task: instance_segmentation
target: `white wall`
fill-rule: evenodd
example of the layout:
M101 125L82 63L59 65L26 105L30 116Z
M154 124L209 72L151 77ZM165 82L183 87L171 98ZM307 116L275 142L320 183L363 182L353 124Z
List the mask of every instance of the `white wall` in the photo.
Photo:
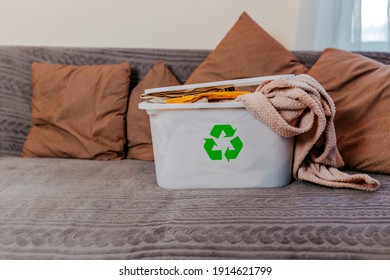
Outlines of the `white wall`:
M289 49L294 49L301 0L148 0L0 0L0 45L70 46L89 47L117 47L176 48L213 49L238 18L244 10L267 31Z

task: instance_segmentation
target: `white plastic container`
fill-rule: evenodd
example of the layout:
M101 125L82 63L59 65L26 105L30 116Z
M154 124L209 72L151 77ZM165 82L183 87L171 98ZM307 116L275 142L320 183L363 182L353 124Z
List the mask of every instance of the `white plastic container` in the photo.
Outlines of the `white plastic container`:
M290 138L283 138L248 112L241 103L236 102L216 103L166 104L155 104L143 102L139 105L139 109L146 109L150 119L156 171L157 183L160 187L171 189L229 188L263 188L284 186L290 183L294 140ZM243 85L244 80L233 80L238 85ZM213 84L208 84L188 85L194 87ZM225 83L231 84L232 80Z

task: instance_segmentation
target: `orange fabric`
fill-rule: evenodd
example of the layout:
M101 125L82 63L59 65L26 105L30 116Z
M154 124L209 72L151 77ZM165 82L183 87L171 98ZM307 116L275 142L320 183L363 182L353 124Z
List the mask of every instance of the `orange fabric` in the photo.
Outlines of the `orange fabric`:
M128 62L114 65L104 65L82 66L36 63L32 63L32 124L21 155L25 157L52 157L109 160L121 159L125 156L123 150L125 142L124 122L130 78L130 66Z
M149 117L146 112L146 110L140 110L137 105L142 101L140 95L144 93L145 89L170 86L180 85L180 83L168 68L162 61L158 61L143 79L132 91L129 100L127 118L127 158L143 160L154 160Z
M326 49L316 63L309 72L311 76L318 80L330 95L336 106L335 124L338 147L347 167L353 169L390 174L390 66L381 63L360 55L345 51L334 49Z
M305 66L299 62L297 58L259 26L248 14L244 12L211 54L207 58L190 76L186 82L187 84L245 78L282 74L298 74L305 73L307 70ZM244 90L254 91L255 87L251 87Z
M216 100L231 100L241 95L251 93L247 91L233 91L231 92L210 92L198 94L184 96L175 98L171 98L166 101L166 103L193 103L203 98L207 98L207 100L215 101Z

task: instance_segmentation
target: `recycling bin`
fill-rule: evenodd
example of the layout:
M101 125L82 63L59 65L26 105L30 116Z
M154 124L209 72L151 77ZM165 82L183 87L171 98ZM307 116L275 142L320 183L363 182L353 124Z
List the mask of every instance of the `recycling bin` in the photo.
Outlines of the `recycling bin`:
M139 104L139 108L147 110L150 119L157 183L161 187L168 189L240 188L263 188L284 186L290 183L294 142L294 138L283 138L245 109L243 104L238 102L167 104L156 104L143 102Z

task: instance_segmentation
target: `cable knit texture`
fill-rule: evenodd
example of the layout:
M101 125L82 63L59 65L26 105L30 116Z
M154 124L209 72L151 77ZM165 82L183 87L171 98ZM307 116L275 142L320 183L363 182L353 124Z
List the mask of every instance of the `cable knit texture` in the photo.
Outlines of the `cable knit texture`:
M280 135L284 137L296 137L295 141L293 169L293 175L295 179L299 179L330 187L343 188L351 188L363 190L376 190L380 185L378 181L365 174L359 174L349 175L337 169L344 166L343 160L337 148L336 134L333 120L336 112L334 102L321 85L309 75L304 74L289 78L283 78L265 82L260 85L253 94L239 96L236 100L244 103L247 110L273 129Z

